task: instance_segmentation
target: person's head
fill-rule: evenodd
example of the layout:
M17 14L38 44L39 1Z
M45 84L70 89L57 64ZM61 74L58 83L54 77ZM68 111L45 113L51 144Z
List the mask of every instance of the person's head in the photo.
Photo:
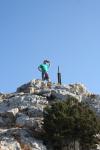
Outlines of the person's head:
M45 60L44 59L43 64L46 64L47 62L47 60Z
M44 64L49 63L51 62L47 60L44 60L43 62Z

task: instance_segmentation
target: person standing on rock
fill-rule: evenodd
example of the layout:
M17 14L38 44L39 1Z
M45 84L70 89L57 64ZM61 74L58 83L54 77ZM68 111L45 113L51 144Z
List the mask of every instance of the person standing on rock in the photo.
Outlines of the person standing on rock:
M42 73L42 80L44 81L45 80L49 81L49 76L48 72L50 65L50 61L46 60L44 60L43 63L38 66L38 70Z

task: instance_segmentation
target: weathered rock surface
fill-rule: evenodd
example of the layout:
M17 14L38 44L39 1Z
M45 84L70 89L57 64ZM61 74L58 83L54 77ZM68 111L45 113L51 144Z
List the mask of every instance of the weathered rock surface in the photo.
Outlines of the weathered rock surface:
M0 93L0 150L47 150L46 146L43 144L43 140L41 137L41 135L43 131L42 127L43 119L43 108L54 100L65 100L69 97L74 97L78 99L79 101L83 101L87 103L97 114L100 118L100 95L96 95L91 93L87 91L86 87L82 84L59 85L50 82L46 83L40 80L32 80L30 82L19 87L15 93L7 94Z
M40 140L35 139L32 133L33 132L27 129L17 128L10 128L12 129L7 129L1 130L0 135L0 150L46 150L46 147L44 146L42 141Z

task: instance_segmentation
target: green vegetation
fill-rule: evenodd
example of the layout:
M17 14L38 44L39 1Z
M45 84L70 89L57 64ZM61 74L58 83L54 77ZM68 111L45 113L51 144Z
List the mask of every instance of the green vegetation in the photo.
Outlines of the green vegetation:
M78 102L75 98L70 98L66 101L58 102L56 102L45 108L44 113L44 122L43 127L46 133L48 140L50 140L55 150L56 149L61 149L64 145L68 145L68 143L78 141L82 150L88 150L91 148L95 147L95 146L98 141L97 137L95 135L99 133L99 124L97 120L97 118L94 112L87 106L83 103Z

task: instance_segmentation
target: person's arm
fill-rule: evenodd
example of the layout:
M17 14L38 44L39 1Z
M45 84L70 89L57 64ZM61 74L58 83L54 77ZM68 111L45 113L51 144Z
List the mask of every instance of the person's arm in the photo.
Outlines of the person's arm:
M46 60L47 65L48 63L48 69L50 66L50 61L48 60Z
M48 67L49 69L50 65L50 61L47 61Z
M41 73L41 68L42 67L38 66L38 69Z
M50 62L48 62L48 67L50 67Z

